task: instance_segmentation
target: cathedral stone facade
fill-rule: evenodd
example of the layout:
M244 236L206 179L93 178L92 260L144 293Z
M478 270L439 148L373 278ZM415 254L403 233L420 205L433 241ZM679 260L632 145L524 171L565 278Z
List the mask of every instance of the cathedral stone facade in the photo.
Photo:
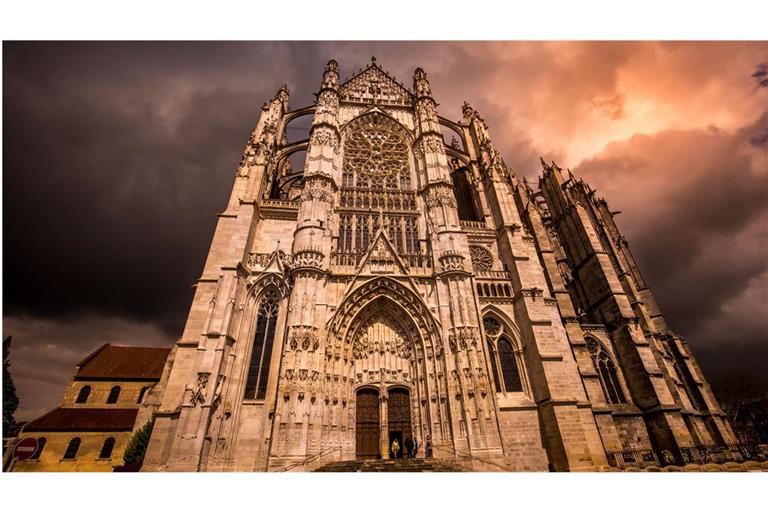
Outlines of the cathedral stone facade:
M291 110L285 85L266 104L245 148L230 199L219 220L183 333L169 357L162 381L149 397L157 419L142 470L225 471L307 470L334 461L389 457L392 439L432 439L434 458L456 460L475 470L592 471L636 465L687 464L706 446L726 446L737 441L685 341L669 329L608 207L587 184L542 161L543 172L536 189L509 169L493 144L482 116L465 102L461 121L453 122L439 115L426 73L417 68L409 90L374 62L342 84L336 61L327 63L314 106ZM285 128L304 115L313 120L307 140L288 141ZM291 167L291 154L307 151L303 169Z

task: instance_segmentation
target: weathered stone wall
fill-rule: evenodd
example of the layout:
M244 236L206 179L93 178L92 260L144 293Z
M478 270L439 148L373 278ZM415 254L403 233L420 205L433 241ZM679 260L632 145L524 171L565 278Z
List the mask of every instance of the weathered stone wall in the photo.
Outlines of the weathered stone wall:
M61 472L109 472L113 470L113 466L121 465L124 451L132 435L132 432L81 432L77 433L63 432L33 432L22 434L21 439L28 437L45 438L46 444L38 460L18 461L12 471L17 472L50 471ZM63 459L68 445L74 437L78 437L82 440L75 459ZM103 459L99 458L104 442L108 437L114 437L115 444L110 458Z
M62 398L61 407L72 408L84 407L89 408L97 407L102 408L136 408L140 405L138 400L142 390L146 388L144 399L155 383L154 381L114 381L76 380L69 380ZM90 386L91 390L86 403L75 403L81 390L85 385ZM113 386L120 386L120 392L117 402L113 404L106 403Z

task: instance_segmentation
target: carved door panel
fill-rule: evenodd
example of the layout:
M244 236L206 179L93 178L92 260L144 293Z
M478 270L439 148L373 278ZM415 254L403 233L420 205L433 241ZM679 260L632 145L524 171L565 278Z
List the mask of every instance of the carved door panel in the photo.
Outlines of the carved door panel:
M377 391L369 389L364 389L357 392L356 409L356 456L364 458L370 458L379 456L379 396Z
M408 390L399 388L389 390L388 409L388 427L390 433L397 432L401 432L401 439L404 440L411 435L411 422L410 395Z

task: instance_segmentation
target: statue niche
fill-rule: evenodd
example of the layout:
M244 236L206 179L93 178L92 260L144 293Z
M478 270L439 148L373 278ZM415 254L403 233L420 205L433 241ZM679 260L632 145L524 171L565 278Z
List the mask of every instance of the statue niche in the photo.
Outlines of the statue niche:
M357 328L351 333L351 359L354 363L354 373L364 381L371 379L382 382L412 383L415 375L414 360L415 338L414 326L408 326L403 320L406 316L404 312L396 310L384 300L380 300L368 307L368 312L359 322ZM383 371L385 375L377 375Z

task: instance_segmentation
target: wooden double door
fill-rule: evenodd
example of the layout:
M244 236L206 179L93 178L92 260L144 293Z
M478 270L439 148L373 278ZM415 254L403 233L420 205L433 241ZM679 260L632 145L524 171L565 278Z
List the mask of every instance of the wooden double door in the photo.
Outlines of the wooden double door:
M378 390L366 388L357 391L356 410L356 454L358 458L376 458L380 456L381 428L381 410ZM411 420L410 394L408 390L403 388L395 388L388 391L388 413L387 417L388 433L387 439L390 447L393 440L397 439L401 449L400 454L402 455L404 448L404 440L412 435Z

